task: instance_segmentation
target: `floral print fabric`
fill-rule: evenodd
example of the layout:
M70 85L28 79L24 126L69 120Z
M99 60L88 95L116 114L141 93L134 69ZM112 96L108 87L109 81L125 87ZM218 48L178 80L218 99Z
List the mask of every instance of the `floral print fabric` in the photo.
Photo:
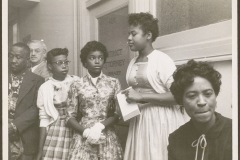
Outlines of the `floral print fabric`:
M12 74L10 76L9 86L8 95L8 118L9 124L13 121L15 113L16 105L18 99L19 93L19 92L25 73L22 74L18 76L16 76ZM13 135L9 135L9 147L10 157L8 157L12 160L15 160L19 158L23 152L23 148L22 143L20 137L18 133L14 133Z
M68 102L70 106L68 113L70 117L79 118L81 117L79 124L86 128L92 127L95 123L103 121L116 112L114 105L117 93L119 92L121 88L118 80L114 78L101 74L97 81L96 85L93 84L89 75L85 76L80 81L73 84L70 89ZM77 133L74 134L73 139L70 150L70 155L69 159L75 160L73 159L90 160L88 159L97 160L99 158L102 160L119 160L123 159L122 154L122 149L118 138L113 127L109 127L105 129L104 128L103 133L106 137L105 141L98 145L94 145L90 144Z

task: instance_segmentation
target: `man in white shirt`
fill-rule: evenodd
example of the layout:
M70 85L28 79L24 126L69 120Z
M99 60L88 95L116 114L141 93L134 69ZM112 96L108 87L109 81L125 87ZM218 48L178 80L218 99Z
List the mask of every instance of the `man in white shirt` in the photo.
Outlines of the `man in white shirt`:
M28 42L28 45L30 49L30 53L31 71L34 73L41 76L42 77L46 79L51 76L51 72L48 70L47 65L45 58L47 53L47 48L44 42L40 40L30 40L32 41Z

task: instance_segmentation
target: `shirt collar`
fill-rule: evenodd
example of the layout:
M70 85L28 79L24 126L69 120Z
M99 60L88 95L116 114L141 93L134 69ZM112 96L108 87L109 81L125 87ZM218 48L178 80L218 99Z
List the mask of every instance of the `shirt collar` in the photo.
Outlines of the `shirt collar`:
M91 79L93 78L87 70L87 76L90 80ZM103 75L102 70L100 74L98 77L94 77L96 78L97 78L97 79L102 77Z

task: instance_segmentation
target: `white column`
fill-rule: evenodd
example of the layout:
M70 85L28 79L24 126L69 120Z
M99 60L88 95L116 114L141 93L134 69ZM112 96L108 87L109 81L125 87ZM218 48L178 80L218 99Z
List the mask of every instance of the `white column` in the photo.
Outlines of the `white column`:
M78 32L77 31L78 38L76 39L80 40L78 42L78 46L77 53L78 53L75 61L77 61L79 62L77 66L78 68L78 75L81 77L85 75L86 74L86 70L83 66L80 59L80 51L83 47L90 39L90 17L89 12L87 8L86 3L87 0L78 0L78 6L77 4L78 10L78 29L77 28Z
M156 15L156 0L129 0L129 13L135 13L144 12L148 12L154 15L155 17Z
M78 0L74 0L73 3L74 3L73 7L74 17L73 32L74 36L73 34L74 39L73 44L74 42L73 47L73 71L74 75L78 75L78 69L79 71L78 64L78 52L79 48L78 45L79 47L78 43L79 45L78 36L78 32L79 24L78 19L79 13L78 4Z

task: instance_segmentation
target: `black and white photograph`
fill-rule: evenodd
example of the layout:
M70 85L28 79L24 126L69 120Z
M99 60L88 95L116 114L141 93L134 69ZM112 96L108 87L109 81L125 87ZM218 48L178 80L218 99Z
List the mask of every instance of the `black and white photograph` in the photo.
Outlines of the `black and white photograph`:
M238 0L2 0L2 150L1 159L6 160L238 160L238 35L237 27L238 21Z

